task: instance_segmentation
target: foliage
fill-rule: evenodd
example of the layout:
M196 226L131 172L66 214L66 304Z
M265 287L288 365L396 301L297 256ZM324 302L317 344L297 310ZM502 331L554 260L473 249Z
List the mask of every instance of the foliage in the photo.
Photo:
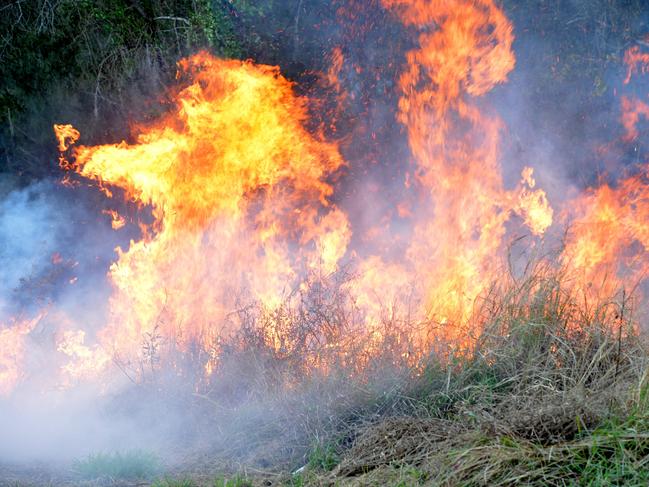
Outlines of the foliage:
M309 459L308 464L309 468L322 471L331 471L337 466L340 461L339 454L339 447L333 443L322 445L316 445L309 455Z
M0 170L35 179L57 168L51 126L55 122L73 122L83 128L84 142L104 142L125 137L125 123L143 118L158 107L143 103L143 99L155 99L172 79L176 59L204 46L225 57L248 57L264 63L280 65L284 74L295 79L305 78L308 86L310 73L328 69L326 55L333 47L344 47L352 62L362 62L364 45L383 38L390 18L377 1L366 2L366 9L360 13L352 0L347 13L342 2L330 0L29 0L11 0L0 7ZM503 0L504 9L515 25L516 50L521 67L512 74L512 89L524 92L541 111L545 110L549 130L556 130L557 124L565 124L566 134L587 123L584 114L599 126L598 117L612 108L606 103L612 87L611 70L619 67L625 49L645 34L648 13L643 1L576 0ZM395 37L395 46L385 46L386 54L376 58L378 64L393 64L387 53L398 54L400 41ZM569 96L573 113L554 110L554 101ZM580 154L567 154L577 160Z
M545 0L504 0L504 8L515 27L519 43L514 47L523 59L534 59L534 78L539 80L538 86L547 90L561 90L565 92L567 88L577 96L598 97L603 95L610 77L610 69L619 70L625 49L645 35L648 12L643 0L629 0L622 2L612 2L608 0L580 0L549 2ZM575 85L586 86L583 94L573 89Z
M147 114L141 100L133 106L136 99L154 95L164 80L174 75L176 59L200 48L209 48L224 56L234 57L241 55L231 18L220 3L207 0L37 0L32 1L14 0L0 8L0 30L3 34L0 44L0 110L0 169L40 177L47 166L41 161L57 159L46 154L52 154L53 144L50 125L72 118L83 122L84 133L91 136L107 132L106 120L117 115L118 125L124 127L126 121Z

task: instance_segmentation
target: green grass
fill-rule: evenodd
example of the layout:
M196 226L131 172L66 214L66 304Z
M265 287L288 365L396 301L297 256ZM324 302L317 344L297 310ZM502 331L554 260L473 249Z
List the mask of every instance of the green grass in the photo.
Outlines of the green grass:
M335 444L331 443L324 445L316 445L311 452L309 456L308 463L308 468L315 470L328 472L333 470L340 462L340 458Z
M126 480L135 479L148 479L152 478L160 473L162 469L162 465L159 459L152 453L140 450L132 450L127 452L101 453L93 454L83 459L75 461L73 467L75 472L81 477L85 479L92 479L105 478Z
M245 477L240 475L235 475L231 477L219 476L213 480L213 487L252 487L252 482Z
M151 487L197 487L197 484L192 480L188 478L178 479L166 478L162 478L164 479L159 479L155 481L151 484Z

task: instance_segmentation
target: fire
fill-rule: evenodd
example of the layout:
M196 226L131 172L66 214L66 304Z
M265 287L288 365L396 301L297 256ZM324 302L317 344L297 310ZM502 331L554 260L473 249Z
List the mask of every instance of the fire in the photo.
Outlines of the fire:
M605 184L596 189L590 190L575 202L572 216L572 225L566 241L566 248L562 256L566 265L575 273L579 286L587 287L602 297L611 296L625 284L630 291L648 276L649 267L649 180L646 173L625 179L615 188Z
M22 378L24 371L23 363L27 347L26 343L26 339L29 334L38 324L44 314L40 314L32 320L27 320L9 324L0 328L0 396L9 394L15 387Z
M111 357L103 350L99 348L91 348L85 344L86 333L82 330L65 330L57 340L57 350L70 359L61 368L62 374L66 381L70 383L74 383L85 378L92 378L104 371L106 367L111 361Z
M80 136L80 132L73 127L72 125L68 124L54 124L54 130L58 140L58 147L59 151L64 152L73 144L78 140Z
M331 274L346 251L351 232L345 215L328 200L334 190L327 179L344 163L335 146L311 135L305 128L306 101L294 95L291 84L275 68L243 62L218 60L204 52L179 62L179 78L189 78L188 84L178 91L176 107L154 125L141 127L135 143L75 148L73 167L81 175L125 190L127 197L151 208L155 221L145 229L143 240L132 242L128 250L118 249L119 258L109 271L115 290L110 302L111 320L99 335L102 348L125 354L138 352L143 335L156 333L184 344L196 340L207 343L227 330L218 329L243 293L272 309L296 283L297 276L312 268ZM58 132L60 139L66 140L68 132Z
M470 343L483 324L474 315L475 302L503 277L505 251L513 233L529 235L532 248L558 223L567 227L563 253L551 264L568 272L576 289L604 297L644 280L649 270L649 172L646 167L619 182L588 189L556 213L542 188L538 188L534 168L521 165L519 184L505 185L500 151L506 125L489 103L489 93L507 80L515 65L513 25L493 0L382 0L381 4L418 35L416 45L407 54L396 87L399 99L396 119L404 126L411 155L403 186L410 197L395 205L393 214L378 220L358 241L380 240L372 252L352 246L353 225L335 188L346 164L337 145L309 128L309 100L298 95L276 67L216 58L204 51L178 62L178 86L171 94L174 106L156 121L134 127L130 142L94 146L76 145L82 134L70 125L54 125L63 168L97 184L110 199L119 195L140 208L137 217L129 212L128 221L141 229L141 237L120 249L107 274L112 286L107 321L97 333L82 326L83 316L56 331L55 351L66 360L60 371L66 384L99 376L113 361L134 361L175 348L185 352L197 344L208 359L201 367L208 376L218 370L220 340L242 326L235 315L246 303L258 303L262 315L288 316L284 304L309 291L307 278L317 275L324 282L350 264L356 276L342 285L355 311L360 311L362 327L354 329L364 358L380 354L389 327L397 323L406 327L412 347L403 353L412 364L440 340L460 346ZM27 338L37 319L0 328L0 393L8 393L21 379ZM623 143L639 138L638 122L649 117L649 107L639 99L622 97ZM338 47L331 52L331 67L322 77L338 99L337 113L345 109L345 57ZM289 317L259 331L265 343L280 353L304 343L291 337ZM627 83L647 71L648 57L634 46L626 54ZM126 219L116 211L106 210L115 231L126 225ZM390 219L402 219L406 238L389 228ZM329 349L342 348L343 338L333 332ZM310 363L326 372L330 364L317 358ZM53 255L52 263L62 262L60 254Z
M623 289L634 291L649 274L649 194L649 164L644 163L638 173L623 179L614 186L604 183L600 187L590 189L570 204L565 216L569 221L570 228L562 257L564 264L576 278L576 285L602 297L610 296ZM624 142L632 142L640 136L637 126L642 117L649 119L649 106L642 101L622 96L621 101L621 123L626 132L622 138ZM624 56L629 71L624 83L628 84L635 73L643 74L647 72L646 67L639 68L641 64L649 62L649 54L641 53L638 47L631 47Z
M649 105L642 101L634 98L622 97L622 114L621 121L625 131L624 140L627 142L631 142L638 138L639 134L637 126L641 118L649 120Z
M478 99L505 80L515 64L512 26L501 10L490 0L450 2L446 1L384 0L384 5L395 10L404 23L420 28L419 47L407 54L407 66L399 81L401 92L398 118L407 127L410 146L414 159L414 173L422 193L419 212L415 218L414 237L406 256L411 274L416 273L423 284L423 306L427 315L441 322L455 324L446 328L449 340L463 340L467 335L466 324L475 300L498 275L499 261L495 259L502 247L506 223L514 213L519 213L535 235L542 235L552 221L552 211L543 191L533 189L532 169L524 168L522 186L510 191L504 189L499 161L499 144L502 122L495 114L484 113L478 106Z
M111 220L111 227L115 230L122 228L126 225L126 219L116 211L112 210L105 210L101 213L107 214L106 215L110 216Z
M634 46L625 51L624 61L627 66L627 76L624 82L625 84L629 84L634 74L640 73L641 74L646 74L649 70L649 53L642 53L639 46Z
M516 212L522 216L526 225L534 235L542 236L545 232L553 223L553 211L543 191L535 190L536 182L533 176L533 169L529 167L525 167L521 174L521 185L517 195L519 201L517 205L513 207Z

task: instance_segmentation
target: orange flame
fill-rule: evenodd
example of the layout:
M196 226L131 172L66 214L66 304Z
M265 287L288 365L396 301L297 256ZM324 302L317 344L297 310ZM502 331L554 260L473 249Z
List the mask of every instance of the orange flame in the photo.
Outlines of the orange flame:
M562 257L565 264L571 270L577 280L577 285L602 298L611 296L626 284L627 290L631 290L649 275L649 180L646 173L622 180L615 189L606 184L590 191L572 203L572 226L568 235L564 252Z
M352 229L348 217L335 203L334 186L344 162L336 145L307 130L307 100L294 94L292 85L274 67L217 59L203 51L180 62L174 108L155 122L137 127L133 143L72 147L80 133L70 125L55 125L60 151L70 155L60 165L96 182L108 197L114 197L110 187L153 214L153 222L134 220L142 232L141 239L117 250L117 259L108 272L113 288L107 325L91 341L83 328L61 327L56 339L57 352L69 360L60 370L68 383L99 375L113 359L143 358L142 340L148 340L155 351L168 342L185 349L197 342L210 359L202 368L211 375L219 359L212 345L240 324L230 316L242 303L257 302L270 314L304 287L304 276L316 274L327 276L338 271L345 256L354 257L359 276L343 285L363 318L364 357L379 353L386 326L394 322L417 323L408 337L418 348L406 352L412 363L440 339L459 346L470 342L482 324L472 319L474 302L501 278L508 229L531 233L536 243L554 222L554 212L544 191L538 188L532 167L522 167L519 185L506 188L500 163L500 142L505 124L488 105L488 93L506 81L515 64L513 27L494 0L381 0L408 27L419 30L418 46L406 54L406 64L398 82L399 98L398 120L406 127L412 159L404 187L416 196L396 205L395 213L411 225L405 245L378 222L360 240L385 239L374 256L349 251ZM640 174L584 192L559 213L569 228L557 267L568 269L576 287L604 297L644 280L649 269L649 176L646 166ZM26 338L39 319L0 329L0 393L8 393L21 378ZM622 102L625 143L640 136L637 126L642 117L649 118L649 109L644 102L624 97ZM339 77L345 62L341 48L332 51L332 66L324 76L342 104L345 94ZM287 320L277 320L274 329L263 328L264 340L278 351L300 344L287 342ZM627 80L646 71L647 56L634 47L626 53ZM126 224L122 215L108 210L115 230ZM328 365L314 360L314 366L326 370Z
M23 362L26 349L26 338L29 334L38 324L43 316L43 313L31 320L23 321L0 327L0 396L9 394L15 387L21 379L24 372Z
M562 257L564 263L575 275L576 285L597 296L607 297L622 289L633 290L649 275L649 171L649 165L645 163L638 174L623 179L614 187L608 184L587 191L569 205L570 211L566 213L572 223ZM621 100L622 113L621 122L625 130L624 141L631 142L639 137L638 124L642 116L649 120L649 104L623 96ZM629 84L633 73L647 74L649 55L641 53L637 46L629 49L624 58L628 68L628 74L624 84Z
M497 256L505 233L505 223L515 211L521 215L534 234L542 235L552 221L552 212L544 193L533 189L532 169L523 170L524 185L509 192L503 186L498 156L502 123L497 116L484 114L478 107L477 99L505 80L516 62L511 47L513 40L512 26L500 9L490 0L449 2L444 0L383 0L384 4L397 12L404 23L422 28L418 48L407 54L408 65L400 80L401 95L399 120L407 126L410 146L416 161L416 176L425 192L424 208L416 222L413 241L408 252L408 258L424 285L424 306L429 316L456 326L447 330L450 340L460 340L468 335L464 327L475 299L498 274Z
M140 242L132 242L128 251L118 250L119 258L109 271L115 290L111 300L111 321L99 335L104 349L137 353L143 336L157 332L185 343L192 340L207 341L222 333L217 324L224 322L225 314L235 307L241 291L270 307L278 305L301 271L318 268L327 273L334 271L347 246L351 232L345 215L327 200L333 191L326 179L343 164L336 147L309 135L302 123L307 119L305 101L293 95L291 84L279 74L277 68L217 59L203 52L179 62L179 77L191 79L188 85L177 93L177 107L155 124L142 128L136 143L76 148L74 166L81 175L123 188L129 197L151 207L156 221ZM294 251L292 241L301 249Z
M622 114L621 121L625 131L624 139L626 142L630 142L638 138L639 134L637 126L641 118L642 117L649 120L649 105L639 100L626 97L622 97L621 101L622 105Z
M111 226L114 230L118 230L126 225L126 221L124 217L120 215L117 211L111 210L105 210L101 213L111 216Z
M625 51L624 61L627 65L627 75L624 81L625 84L628 84L634 74L644 74L649 72L649 53L642 53L639 46L634 46Z
M73 144L79 139L80 135L79 131L75 129L72 125L68 124L54 124L54 131L58 141L58 147L59 151L64 152Z

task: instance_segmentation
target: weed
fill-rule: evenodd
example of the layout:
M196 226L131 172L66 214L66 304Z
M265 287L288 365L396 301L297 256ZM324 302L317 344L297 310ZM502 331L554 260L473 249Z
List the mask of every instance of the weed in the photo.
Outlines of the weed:
M220 476L214 479L213 487L252 487L252 482L244 476L238 475L229 478L224 476Z
M311 452L309 456L308 466L312 469L322 471L331 471L339 464L340 460L336 445L330 443L325 445L316 445Z
M73 468L78 475L85 479L109 478L112 479L145 479L153 477L161 471L161 462L154 454L140 450L132 450L124 453L117 452L113 453L99 453L90 455L84 459L78 460L74 462Z
M151 487L197 487L197 484L192 480L188 478L178 479L174 479L166 477L155 481L151 484Z

